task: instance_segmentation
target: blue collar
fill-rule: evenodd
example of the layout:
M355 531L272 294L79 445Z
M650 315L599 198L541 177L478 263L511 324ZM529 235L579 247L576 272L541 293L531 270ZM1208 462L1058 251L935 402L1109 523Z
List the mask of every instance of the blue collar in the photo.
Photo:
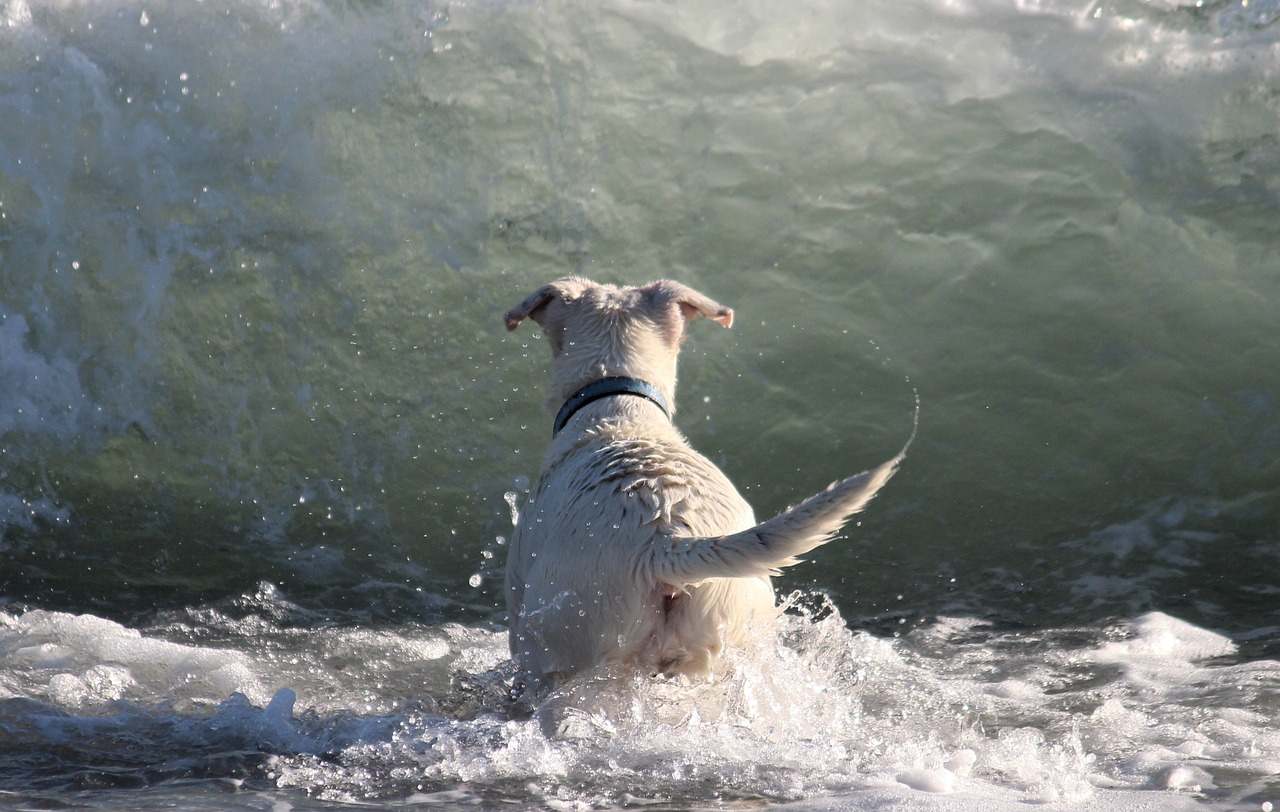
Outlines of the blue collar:
M599 399L615 395L632 395L642 397L652 402L660 408L669 421L672 413L662 393L653 385L637 379L619 376L603 378L585 385L568 398L559 411L553 425L553 436L559 433L573 416L582 408Z

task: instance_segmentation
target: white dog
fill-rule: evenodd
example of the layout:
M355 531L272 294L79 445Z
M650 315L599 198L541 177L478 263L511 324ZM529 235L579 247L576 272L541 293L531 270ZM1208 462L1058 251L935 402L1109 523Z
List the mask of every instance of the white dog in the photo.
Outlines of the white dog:
M528 699L534 700L574 675L604 665L619 665L665 675L708 676L725 646L744 647L773 624L777 612L770 575L831 538L851 515L861 510L894 473L905 452L871 470L842 481L760 525L749 506L717 466L693 450L672 423L677 354L689 322L701 315L729 328L733 311L672 280L623 289L567 276L542 287L505 315L508 331L530 317L541 326L555 356L547 410L557 415L540 477L521 513L511 541L505 579L511 646Z

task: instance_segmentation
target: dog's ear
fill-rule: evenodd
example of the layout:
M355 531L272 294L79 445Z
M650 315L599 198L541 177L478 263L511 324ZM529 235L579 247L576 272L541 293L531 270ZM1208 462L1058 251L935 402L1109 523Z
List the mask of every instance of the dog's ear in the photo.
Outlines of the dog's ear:
M571 304L577 300L593 283L576 277L566 276L545 285L531 294L523 301L503 316L508 331L516 329L525 318L531 318L541 326L550 344L553 356L558 358L563 348L563 335Z
M541 326L547 327L548 305L555 300L570 301L577 297L584 286L584 281L573 277L563 277L540 287L518 305L503 314L507 331L515 330L525 318L531 318Z
M649 285L643 289L645 294L655 302L674 303L678 306L686 324L701 315L727 328L732 326L734 314L732 309L724 306L683 284L669 280L660 280Z
M533 316L537 321L537 315L548 304L555 295L552 285L548 284L541 287L530 295L517 306L507 311L504 315L505 324L508 331L513 331L527 318Z

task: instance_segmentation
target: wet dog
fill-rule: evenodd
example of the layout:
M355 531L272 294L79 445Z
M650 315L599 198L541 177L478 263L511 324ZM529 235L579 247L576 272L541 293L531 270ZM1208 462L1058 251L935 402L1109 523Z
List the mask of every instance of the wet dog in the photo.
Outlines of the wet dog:
M906 450L875 468L842 481L758 525L748 504L717 466L693 450L672 422L678 352L689 324L701 316L729 328L734 311L681 284L664 280L641 287L616 287L567 276L543 286L504 315L508 331L529 317L541 326L553 352L553 374L546 407L556 418L540 476L522 510L511 540L505 580L511 649L528 699L534 701L569 678L600 666L620 666L662 675L708 676L725 647L745 647L769 630L777 612L770 576L833 537L851 515L863 509L895 472Z

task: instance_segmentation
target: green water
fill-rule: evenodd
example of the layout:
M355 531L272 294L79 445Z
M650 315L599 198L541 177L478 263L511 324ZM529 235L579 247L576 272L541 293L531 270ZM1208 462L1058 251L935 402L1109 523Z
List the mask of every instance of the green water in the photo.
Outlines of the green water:
M914 389L922 401L920 436L901 475L855 533L791 579L828 588L863 615L961 604L1031 620L1061 607L1061 582L1114 563L1124 577L1147 578L1171 532L1189 549L1167 594L1139 594L1139 607L1175 605L1230 625L1260 587L1248 574L1272 563L1280 482L1277 402L1277 97L1273 36L1253 29L1215 40L1202 19L1106 5L1087 21L1064 8L1024 14L994 7L951 15L917 4L689 11L636 3L590 13L560 5L228 7L222 13L176 4L156 7L97 6L71 14L36 5L27 28L7 33L1 179L6 378L17 395L4 410L5 491L13 498L3 587L14 598L141 607L246 591L265 576L302 591L342 589L371 578L434 589L467 606L494 605L495 540L510 530L506 494L535 477L549 419L540 409L549 353L533 332L505 335L498 315L540 283L569 271L616 283L674 276L736 308L734 331L695 330L683 358L678 422L766 514L893 452L909 432ZM1133 525L1139 535L1114 549L1089 542L1108 527Z

